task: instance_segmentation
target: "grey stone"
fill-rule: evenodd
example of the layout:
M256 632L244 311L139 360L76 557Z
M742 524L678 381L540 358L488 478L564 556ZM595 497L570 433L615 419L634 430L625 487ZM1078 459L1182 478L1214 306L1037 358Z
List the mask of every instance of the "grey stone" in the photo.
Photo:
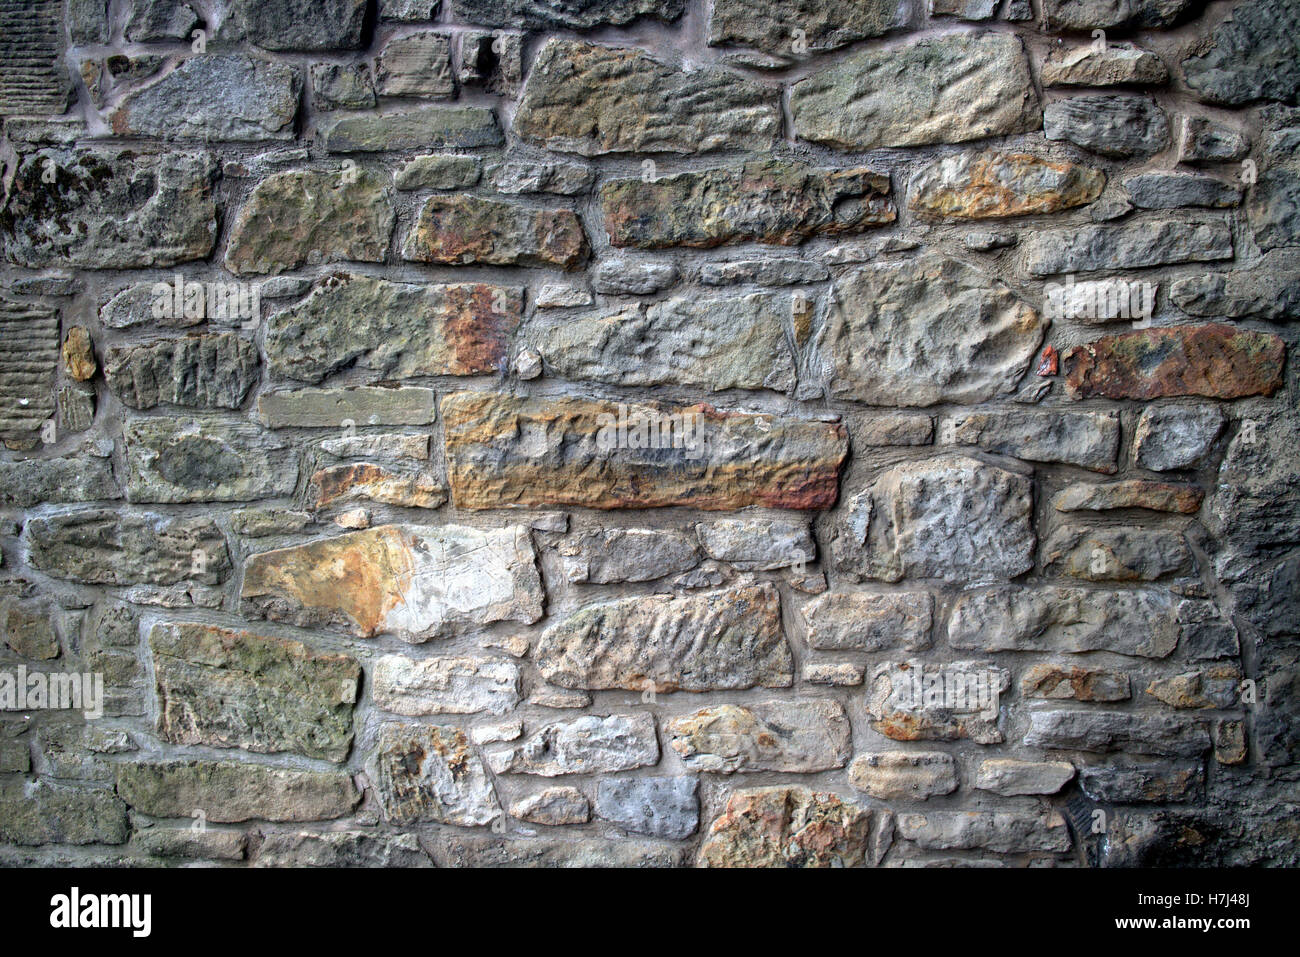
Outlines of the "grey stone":
M848 779L852 787L880 800L926 800L931 797L952 793L959 787L956 765L952 756L942 752L880 752L863 754L855 758L849 768Z
M89 459L83 456L69 456L55 459L32 459L0 463L0 506L15 506L19 508L29 508L40 504L115 500L122 498L122 492L114 480L111 465L108 460Z
M1205 117L1187 116L1183 118L1179 154L1180 163L1203 164L1229 162L1242 159L1249 151L1249 141L1246 136L1237 130Z
M461 657L444 657L415 660L403 655L385 655L374 662L371 691L376 704L387 711L410 716L450 713L455 714L487 713L501 715L513 710L520 701L520 674L518 666L507 660Z
M458 728L432 725L388 723L380 728L375 751L367 763L367 769L386 820L393 825L407 825L420 822L437 822L467 827L487 825L502 814L490 776L462 730Z
M333 389L306 389L266 393L258 398L258 421L270 428L301 427L345 428L349 421L355 425L425 425L435 420L434 393L429 389L414 387L356 387Z
M974 785L977 789L990 791L1003 796L1038 795L1056 794L1075 777L1075 768L1071 763L1060 761L1033 762L1010 759L990 759L980 762Z
M1064 852L1071 847L1071 839L1063 817L1054 810L1028 811L932 811L923 813L904 813L897 816L898 835L906 840L913 841L926 850L980 849L997 853Z
M178 828L155 827L135 833L131 845L150 857L169 859L179 859L241 861L246 858L248 841L247 835L239 831L210 829L194 830L188 827Z
M442 0L379 0L379 17L384 20L404 22L429 21L436 19Z
M812 773L843 767L852 752L850 723L842 705L829 699L797 702L770 701L739 705L718 705L665 721L664 732L669 745L680 755L684 766L694 772L724 773L772 771L798 773Z
M932 444L934 429L934 420L927 414L903 412L851 417L851 430L857 447L921 446Z
M938 433L944 444L973 445L987 451L1016 457L1027 461L1071 464L1102 473L1116 473L1120 438L1119 414L1115 412L1018 411L1012 412L971 412L940 418Z
M868 488L849 499L843 507L831 548L839 568L850 575L893 582L905 578L942 578L952 582L973 578L1013 578L1032 567L1035 539L1031 526L1032 484L1028 478L958 454L900 465L883 472Z
M1188 206L1219 208L1233 207L1240 204L1243 192L1243 187L1209 176L1157 172L1141 174L1124 178L1123 184L1135 206L1146 209L1164 209Z
M49 115L62 113L67 108L72 90L63 60L65 46L61 19L64 14L64 4L56 0L4 0L0 7L5 29L0 45L0 115L7 117L17 114ZM91 10L89 3L75 1L68 12L69 26L75 36L87 38L77 42L93 42L107 30L106 9Z
M952 34L918 40L898 48L856 52L838 64L794 84L791 101L795 132L800 138L836 148L851 150L961 142L1002 134L1029 132L1039 128L1042 121L1021 39L1008 33Z
M802 566L816 559L816 546L807 523L762 519L726 519L713 522L698 524L696 529L701 545L710 558L730 564L741 571L766 571L794 566Z
M231 0L216 39L228 42L246 40L265 49L279 51L321 51L339 49L359 49L362 44L363 23L368 5L366 0Z
M193 309L186 315L186 310L160 309L161 315L154 316L154 304L159 303L163 285L174 286L169 283L142 282L124 288L102 305L99 311L100 321L108 328L121 329L148 323L164 328L194 326L204 321L204 317Z
M117 764L116 791L135 810L154 817L192 819L194 811L201 810L209 823L236 823L249 820L297 822L339 818L351 812L361 798L350 774L342 771L304 771L250 764L193 760Z
M276 833L266 835L259 846L252 867L396 868L432 867L430 859L414 834L378 834L362 831Z
M654 837L677 840L683 839L695 832L699 825L698 779L693 777L642 777L637 778L603 779L599 782L595 807L597 816L625 830Z
M498 191L506 194L549 193L563 195L578 195L588 192L595 181L595 170L586 165L559 161L535 162L516 160L489 167L486 174L488 179Z
M466 189L478 184L481 174L480 162L477 157L452 154L427 154L414 157L405 163L395 176L395 185L399 190L434 189Z
M1071 710L1059 711L1048 710L1029 712L1030 728L1024 739L1026 746L1060 750L1078 750L1099 752L1124 751L1175 757L1191 757L1199 755L1211 747L1210 735L1203 724L1185 718L1142 713Z
M674 21L682 14L686 0L606 0L594 3L589 0L452 0L451 7L457 21L500 27L543 29L559 28L584 29L604 24L623 25L639 17L648 17L664 21Z
M313 94L313 101L317 109L327 111L340 109L361 110L374 108L377 102L375 88L369 69L363 65L349 64L317 63L308 67Z
M375 152L389 150L475 148L497 146L503 142L503 136L494 114L489 108L465 107L432 107L410 111L350 116L335 122L324 135L327 150L334 153Z
M1080 768L1079 777L1080 788L1093 800L1108 803L1175 803L1191 801L1198 797L1204 785L1204 768L1200 763L1179 762L1174 764L1160 763L1109 763L1104 766L1088 766Z
M74 44L98 44L107 43L110 37L110 27L108 14L109 0L68 0L64 7L70 35ZM57 8L57 3L49 6Z
M608 529L585 533L573 540L562 543L557 550L565 560L566 573L571 582L586 581L595 584L650 581L687 571L700 563L700 553L696 542L685 533L668 530L636 529Z
M134 0L125 25L125 37L130 43L167 40L189 40L192 31L201 21L190 3L178 3L173 0Z
M429 446L430 442L428 434L384 433L346 436L342 438L323 440L320 444L322 450L332 455L344 458L361 458L384 457L427 461L430 456Z
M1138 29L1167 27L1195 15L1203 4L1202 0L1087 0L1044 0L1043 13L1048 28L1053 31L1122 28Z
M1178 279L1171 284L1169 298L1174 305L1191 315L1213 318L1256 319L1272 322L1288 322L1300 318L1300 271L1287 251L1268 253L1259 264L1251 270L1228 273L1214 273Z
M146 410L165 404L196 408L238 409L260 377L260 362L256 345L232 332L155 341L133 346L111 347L104 355L103 371L109 387L122 403L134 409Z
M602 774L658 764L659 750L653 717L647 713L634 714L590 715L544 725L533 732L520 744L511 749L489 755L488 760L494 774L521 773L550 777L573 773Z
M1133 453L1135 464L1142 468L1158 471L1195 468L1199 466L1224 430L1227 419L1219 404L1198 403L1189 405L1148 405L1141 413L1133 437Z
M796 259L750 259L707 263L700 268L700 281L707 285L726 285L748 282L766 286L778 286L821 281L829 278L829 271L822 264Z
M133 419L122 426L128 472L125 496L130 502L171 503L219 501L247 501L291 495L296 487L299 473L296 453L282 442L249 423L167 418L163 419Z
M803 605L801 612L806 624L807 642L812 649L822 650L874 652L901 649L915 652L929 647L933 608L933 597L924 592L881 593L828 591Z
M518 94L523 78L523 34L512 32L464 31L456 34L457 79L462 86L478 86L486 92L513 98Z
M999 724L1001 715L1001 695L1010 685L1010 673L988 661L964 661L933 665L914 659L907 661L887 661L876 665L871 674L866 710L872 719L870 727L891 739L904 741L927 740L949 741L967 739L979 744L997 744L1004 740Z
M880 36L905 25L906 7L892 0L861 0L850 5L839 5L826 0L772 0L759 11L742 0L716 0L711 9L707 39L709 45L738 45L755 48L773 55L783 62L843 46L861 39ZM794 50L795 29L802 31L803 51Z
M32 782L17 781L0 784L0 844L37 845L52 843L81 845L126 843L130 832L126 807L111 791L100 789L78 789L51 784L43 781Z
M305 512L288 511L277 507L240 509L230 513L229 518L232 529L239 535L249 538L256 538L274 535L284 535L303 531L312 521L312 516Z
M450 38L447 34L431 31L401 35L388 41L380 52L375 64L375 80L378 94L388 96L447 96L455 93L455 84L452 76Z
M910 261L861 267L840 278L833 287L834 297L814 335L814 353L808 360L809 369L833 397L880 405L928 406L942 402L976 403L1013 392L1038 348L1046 323L1040 315L992 275L952 259L929 254Z
M1208 103L1235 106L1262 99L1294 102L1300 89L1300 7L1290 0L1272 4L1238 3L1232 10L1228 19L1220 23L1208 36L1194 46L1181 65L1187 85Z
M1177 219L1152 219L1116 225L1093 225L1043 231L1032 235L1022 244L1025 250L1024 266L1030 275L1036 276L1118 269L1127 269L1229 259L1234 255L1231 229L1224 220L1184 216Z
M1134 95L1098 95L1073 96L1048 104L1044 110L1044 134L1048 140L1065 140L1102 155L1116 157L1146 156L1163 150L1169 143L1169 120L1163 110L1150 99Z
M560 868L655 868L680 867L687 863L688 847L655 841L583 839L567 840L536 838L526 839L464 836L448 833L431 849L439 866L487 868L507 867Z
M1192 555L1182 534L1173 530L1120 527L1094 527L1070 524L1057 528L1043 545L1043 562L1047 573L1094 581L1152 581L1170 575L1189 572L1192 567Z
M517 801L510 808L510 815L527 822L551 826L588 823L592 811L587 797L578 789L570 787L551 787Z
M612 295L647 295L667 289L676 283L679 277L677 267L671 263L659 262L636 262L621 260L606 260L597 265L592 278L592 285L596 292Z
M1044 87L1063 86L1083 86L1096 87L1126 85L1157 86L1166 84L1169 79L1168 69L1158 55L1130 44L1107 44L1099 51L1093 48L1054 49L1043 62L1041 77Z

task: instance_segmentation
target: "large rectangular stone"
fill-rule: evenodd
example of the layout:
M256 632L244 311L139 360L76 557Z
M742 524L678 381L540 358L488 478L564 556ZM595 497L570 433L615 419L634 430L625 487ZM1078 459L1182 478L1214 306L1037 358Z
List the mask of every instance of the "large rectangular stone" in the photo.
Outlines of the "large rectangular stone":
M131 420L122 427L128 473L126 493L129 502L174 503L225 501L247 501L291 495L296 487L299 472L296 452L286 444L251 424L194 419L153 418Z
M1231 230L1226 220L1185 216L1175 219L1158 219L1112 225L1087 225L1034 232L1027 235L1023 244L1025 269L1032 276L1138 268L1231 259L1235 253Z
M362 798L350 774L344 771L305 771L231 762L195 761L125 763L117 766L116 789L121 798L134 809L154 817L192 819L198 811L210 823L235 823L251 820L292 822L334 819L348 814Z
M1117 412L1067 412L1019 410L961 413L940 418L938 431L939 439L943 444L973 445L990 452L1017 457L1026 461L1069 464L1104 473L1116 473L1120 438L1119 416Z
M488 755L489 764L495 774L519 773L551 777L567 774L605 774L658 764L660 753L653 715L644 712L633 714L586 715L576 719L554 722L537 729L524 740L510 749Z
M492 110L481 107L450 107L446 108L428 108L404 112L361 114L340 119L325 134L326 149L333 153L474 148L498 146L503 142L503 135Z
M518 398L488 393L456 393L441 400L448 478L457 507L475 509L517 506L567 505L607 509L676 506L731 510L755 504L771 508L811 509L828 507L837 497L839 471L847 455L847 432L840 424L768 415L719 412L707 406L671 407L646 404L627 405L579 398Z
M1145 713L1070 710L1066 711L1036 711L1029 713L1030 728L1024 739L1026 745L1040 748L1102 752L1123 751L1178 757L1199 756L1211 747L1211 739L1204 723L1187 718Z
M110 389L126 406L143 410L166 404L195 408L238 409L260 377L260 359L254 342L233 333L216 333L109 348L104 357L104 375Z
M328 389L309 388L265 393L258 397L257 410L259 420L269 428L305 427L314 428L334 428L346 431L360 425L425 425L435 421L434 391L421 387L360 387Z
M513 710L520 701L520 671L516 664L507 660L464 657L442 657L417 660L401 655L386 655L375 662L372 679L372 693L377 706L394 713L415 716L447 713L458 714L487 713L501 715Z
M823 699L800 702L767 701L744 705L720 705L668 720L663 727L669 744L680 756L685 767L691 771L721 773L775 771L780 772L811 773L843 767L852 753L849 718L840 703Z

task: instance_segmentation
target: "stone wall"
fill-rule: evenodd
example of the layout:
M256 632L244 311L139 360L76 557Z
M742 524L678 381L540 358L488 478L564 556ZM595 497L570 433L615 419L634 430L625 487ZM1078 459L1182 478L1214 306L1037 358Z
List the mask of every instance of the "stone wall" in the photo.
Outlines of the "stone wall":
M1292 352L1300 309L1300 4L1286 0L445 0L2 0L0 102L5 134L0 327L0 860L10 863L821 865L1296 864L1300 675L1300 433Z

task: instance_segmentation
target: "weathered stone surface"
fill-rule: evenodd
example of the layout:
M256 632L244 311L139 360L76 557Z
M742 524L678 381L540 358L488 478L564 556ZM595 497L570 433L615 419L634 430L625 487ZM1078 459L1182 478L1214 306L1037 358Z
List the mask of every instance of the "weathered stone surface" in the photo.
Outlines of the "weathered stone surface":
M1203 4L1199 0L1078 0L1044 0L1043 13L1048 28L1054 31L1120 28L1143 29L1170 26L1196 13Z
M1129 675L1111 670L1068 665L1036 664L1027 669L1022 676L1020 688L1023 697L1055 700L1108 701L1128 700L1131 696Z
M247 40L265 49L279 51L319 51L337 49L356 49L361 47L364 18L368 4L363 0L232 0L218 34L218 39L229 42Z
M246 562L242 594L246 609L302 626L329 625L362 637L391 633L407 641L418 642L497 621L536 622L542 615L542 592L531 541L525 526L479 529L450 525L436 527L388 525L255 555Z
M1172 707L1181 709L1232 708L1241 704L1242 673L1237 665L1216 665L1204 669L1156 679L1147 686L1146 693Z
M1294 102L1300 90L1300 11L1293 2L1262 4L1238 3L1227 19L1192 49L1181 65L1187 85L1207 102L1225 105L1239 105L1262 99Z
M171 828L157 826L136 833L132 840L132 845L146 855L153 858L240 861L246 859L248 839L246 834L238 831L209 829Z
M883 662L873 669L866 709L872 719L871 728L892 739L906 741L968 739L979 744L997 744L1004 739L999 727L1001 693L1009 687L1009 673L987 661L954 662L941 665L927 665L918 659L905 662Z
M1173 530L1130 527L1096 527L1070 524L1058 528L1043 545L1043 560L1047 573L1094 581L1152 581L1168 575L1189 572L1192 566L1191 553L1182 534Z
M684 0L605 0L599 3L588 0L452 0L451 8L458 21L497 27L550 28L584 29L605 24L622 25L640 17L647 17L665 21L677 20L684 8Z
M291 495L298 480L297 455L283 443L247 423L168 418L131 419L122 427L128 473L126 495L129 502L170 503L217 501L245 501Z
M609 529L601 531L588 532L576 539L562 543L558 548L559 554L565 558L565 570L570 581L584 581L596 584L649 581L686 571L696 566L700 560L699 547L693 538L682 532L646 529Z
M1072 398L1096 397L1146 399L1188 395L1230 399L1253 395L1270 395L1281 386L1286 349L1282 338L1268 333L1249 331L1224 324L1147 329L1104 337L1089 344L1071 349L1062 359L1067 388Z
M510 814L514 817L532 823L553 826L588 823L591 815L590 803L582 792L572 787L551 787L517 801L510 808Z
M860 0L849 5L835 4L825 0L775 0L759 10L741 0L717 0L711 8L707 42L711 45L738 45L755 48L778 57L792 58L802 53L793 49L794 30L802 30L806 51L814 53L834 49L861 39L881 36L905 25L906 8L893 0Z
M429 867L431 862L414 834L377 834L364 831L278 833L267 835L260 845L252 867L398 868Z
M823 171L800 162L774 159L655 178L648 182L643 178L615 180L601 186L600 198L605 227L613 246L647 248L682 246L703 248L752 241L793 246L812 236L843 234L893 222L896 216L889 194L889 175L867 168Z
M451 154L426 154L412 158L398 170L395 176L395 185L398 190L435 189L464 189L477 185L482 174L480 162L477 157Z
M233 531L242 536L252 538L289 534L301 531L311 523L312 517L308 513L291 511L278 507L262 508L254 507L245 509L239 509L229 514L229 520Z
M125 28L125 37L132 42L143 42L163 40L188 40L192 29L198 26L200 20L193 7L188 3L171 3L164 0L137 0L132 6Z
M1126 480L1118 482L1098 484L1088 483L1076 483L1064 488L1053 497L1052 504L1057 511L1101 511L1130 508L1141 508L1157 511L1193 514L1199 511L1204 492L1194 486L1136 480Z
M1100 195L1106 180L1104 172L1097 168L1050 160L1028 154L991 151L954 154L923 167L911 180L909 206L922 217L971 220L1057 212L1091 203Z
M677 408L638 404L629 406L577 398L520 399L481 393L457 393L440 400L445 434L448 478L456 506L471 509L537 505L606 508L679 506L729 510L751 505L775 508L822 509L836 500L838 472L847 454L847 434L841 425L802 419L720 412L707 406Z
M17 781L0 784L0 844L37 845L52 843L83 845L92 844L124 844L130 834L126 806L109 791L98 789L77 789L38 782Z
M1194 405L1163 405L1149 406L1143 410L1134 433L1133 445L1135 463L1143 468L1158 471L1199 467L1227 424L1227 417L1218 405L1207 403Z
M301 72L289 65L238 55L205 55L186 58L172 71L126 97L108 120L117 136L138 135L172 140L225 141L258 141L291 139L302 83Z
M60 650L59 639L55 624L56 611L35 602L13 602L9 599L0 599L0 642L21 657L37 660L50 660L58 657Z
M710 558L728 563L741 571L768 571L780 568L805 565L816 558L816 546L807 523L762 519L727 519L698 525L697 532L701 545Z
M929 646L934 599L926 592L879 593L831 591L812 599L800 610L806 623L808 644L813 649L875 652L898 649L917 651Z
M1068 710L1030 712L1030 729L1024 740L1026 745L1039 748L1104 752L1116 750L1179 757L1190 757L1199 755L1211 747L1210 735L1202 724L1184 718L1142 713Z
M332 819L347 815L361 799L350 775L342 771L302 771L231 762L189 761L117 764L116 791L131 808L154 817L191 819L194 810L202 810L208 823L234 823L250 820L298 822Z
M778 595L771 585L758 585L685 596L660 595L628 598L588 606L547 629L534 651L534 659L545 680L561 687L589 690L618 689L665 692L739 689L757 686L786 687L792 682L792 657L780 625Z
M361 670L355 659L344 655L316 653L300 642L200 624L171 623L155 625L150 634L158 703L158 732L162 739L175 744L235 748L261 753L294 752L341 763L346 757L352 742L352 712L357 699Z
M899 814L897 818L898 833L904 839L914 841L924 850L979 849L997 853L1062 852L1069 850L1071 839L1063 817L1054 810L1029 811L939 811Z
M663 727L670 746L679 754L685 767L690 771L723 773L769 771L809 773L843 767L851 753L851 733L848 717L840 703L826 699L797 702L768 701L747 705L720 705L669 720Z
M63 367L72 379L83 382L92 378L97 370L97 365L94 355L93 344L86 329L81 326L74 326L68 329L61 349Z
M736 388L792 392L795 382L795 358L785 331L785 319L792 311L790 298L776 293L755 293L741 297L705 298L694 295L629 306L617 312L572 319L533 334L534 344L550 372L568 379L622 385L686 384L716 391Z
M1187 116L1183 119L1179 153L1180 162L1194 165L1227 162L1243 159L1249 149L1249 140L1239 131L1205 117Z
M589 248L579 218L569 209L536 209L512 203L464 195L434 196L426 202L403 246L402 257L411 261L456 264L555 266L567 270L578 268L586 258Z
M425 425L435 421L434 394L432 390L420 387L364 387L300 390L264 393L258 398L257 413L259 421L268 428L311 427L346 428L350 425Z
M1049 54L1042 64L1041 79L1044 87L1067 86L1105 87L1110 86L1160 86L1169 81L1168 69L1158 55L1130 44L1107 44L1100 52L1092 48L1056 49Z
M933 796L948 794L958 789L958 777L955 762L951 756L943 752L884 752L863 754L855 758L849 768L848 779L852 787L880 800L925 800Z
M362 65L321 63L310 65L309 70L314 104L318 110L353 109L362 110L375 108L377 102L374 84L369 70Z
M377 705L387 711L410 716L450 713L455 714L487 713L501 715L513 710L520 700L520 673L517 665L507 660L461 657L433 658L414 660L403 655L386 655L375 661L372 678L372 694Z
M557 868L658 868L679 867L686 863L687 849L683 845L653 841L607 840L586 838L574 840L544 839L504 839L496 835L480 837L448 833L430 848L438 866L488 868L504 867Z
M493 374L504 370L510 337L521 319L522 288L473 283L431 284L402 283L345 273L318 284L307 298L291 308L271 315L267 321L266 354L270 371L313 384L344 368L362 368L389 380L415 376Z
M343 458L370 458L375 457L429 461L429 435L390 432L347 436L342 438L321 440L320 448L331 455Z
M388 96L446 96L455 94L455 85L452 74L450 35L433 31L423 31L392 38L385 44L375 62L375 78L378 94Z
M61 59L65 47L61 20L66 6L58 0L5 0L0 9L5 28L0 50L0 115L31 114L58 114L66 110L72 88ZM107 32L106 10L98 15L74 8L66 11L71 31L76 42L94 42Z
M1190 315L1213 318L1258 319L1273 322L1288 322L1300 318L1300 272L1286 251L1269 253L1256 268L1246 272L1208 274L1175 280L1170 287L1170 302Z
M459 728L433 725L388 723L380 729L375 751L368 763L368 772L386 819L390 824L403 825L427 821L465 826L481 826L489 823L502 814L491 779L464 732Z
M160 155L142 154L137 149L111 148L64 150L45 148L22 157L0 218L7 262L31 268L54 266L106 269L166 266L206 257L213 248L217 233L216 209L210 186L214 168L209 155L179 152ZM52 169L54 182L46 183Z
M706 867L844 867L878 863L871 859L871 810L836 796L799 787L779 786L731 792L724 811L712 824L699 852L698 865Z
M486 107L463 107L429 108L409 111L349 116L339 120L326 131L324 138L327 150L334 153L375 152L390 150L475 148L497 146L503 142L503 135L493 112Z
M539 52L523 89L513 128L524 141L546 148L592 156L615 152L656 152L693 153L717 150L771 147L781 130L780 111L775 91L731 73L705 68L688 73L635 49L608 48L574 40L550 39Z
M142 410L165 404L197 408L238 409L260 377L260 361L255 343L234 333L218 333L154 341L132 346L111 347L104 356L104 374L110 389L125 405Z
M991 759L981 762L974 783L976 788L993 792L1003 796L1036 795L1055 794L1075 777L1075 767L1068 762L1053 761L1035 762L1006 759Z
M1233 243L1230 229L1224 220L1185 216L1178 219L1160 219L1114 225L1091 225L1044 231L1030 235L1022 244L1025 249L1025 269L1034 276L1119 269L1127 269L1192 262L1206 262L1233 258Z
M54 459L33 459L11 462L0 462L0 506L13 506L27 508L44 503L101 501L120 499L123 495L114 480L110 463L105 459L89 459L78 455Z
M894 582L905 578L943 578L952 582L972 578L1011 578L1032 567L1035 538L1031 525L1032 484L1028 478L960 455L947 455L935 459L899 464L880 475L872 485L845 503L831 548L840 569L854 576Z
M835 298L816 332L810 368L832 397L882 405L926 406L942 402L976 403L1013 392L1042 340L1045 320L995 277L958 261L928 254L912 261L861 267L840 278L834 285Z
M700 271L700 281L707 285L727 285L736 283L751 282L767 286L776 286L821 281L829 277L828 269L819 263L796 259L772 259L764 258L735 260L726 262L713 262L702 264Z
M1145 156L1161 151L1169 144L1169 120L1163 110L1151 100L1137 95L1097 95L1073 96L1048 104L1044 111L1044 134L1048 140L1064 140L1105 156L1120 157Z
M1104 590L1067 586L1036 587L1005 585L965 592L955 601L948 630L948 643L955 648L987 651L1056 651L1074 653L1102 651L1153 658L1167 657L1177 646L1183 626L1194 623L1196 605L1160 588Z
M533 732L520 744L511 749L489 755L488 760L494 774L520 773L551 777L574 773L603 774L657 764L660 755L653 717L647 713L634 714L590 715L544 725Z
M1042 122L1021 39L1005 32L980 34L949 34L915 41L903 47L857 52L838 64L794 84L791 100L795 132L802 139L846 150L961 142L995 135L1027 132L1039 128Z
M660 838L680 840L694 833L699 824L698 779L693 777L643 777L631 778L603 779L599 782L595 810L597 816L625 830Z
M1243 194L1242 187L1211 176L1193 175L1181 173L1152 172L1126 177L1122 183L1135 207L1147 209L1165 209L1191 206L1215 208L1225 208L1239 205Z
M55 378L59 353L59 311L0 298L0 439L10 448L29 448L34 446L45 424L55 413ZM14 490L13 498L25 497L21 491ZM32 471L41 467L31 466Z
M307 262L353 261L380 262L386 253L395 215L392 206L392 193L387 176L364 168L339 172L324 170L295 170L273 174L257 185L235 219L224 260L227 268L236 275L273 274L296 268Z
M411 473L395 471L379 465L363 462L319 470L311 476L311 486L315 494L314 505L318 508L341 502L364 500L410 508L436 509L447 501L447 489L432 475L422 472Z
M1199 763L1177 763L1172 765L1161 763L1122 764L1082 767L1079 773L1080 788L1094 800L1110 803L1175 803L1194 800L1204 786L1204 767Z
M947 444L974 445L986 451L1012 456L1028 461L1071 464L1102 473L1116 472L1120 438L1119 414L1115 412L1063 412L1018 410L964 413L940 419L938 436Z
M679 272L675 264L659 262L636 262L625 260L606 260L598 265L592 275L592 286L598 292L609 295L649 295L671 287L679 280Z
M514 195L532 193L549 193L561 195L576 195L586 193L595 181L595 170L584 164L557 161L551 162L535 162L523 160L513 160L487 168L486 177L499 192Z
M224 536L212 519L201 517L169 518L147 513L120 514L105 509L89 509L28 520L24 529L29 562L35 568L58 577L89 584L128 585L143 583L163 585L187 581L215 584L225 579L231 569Z

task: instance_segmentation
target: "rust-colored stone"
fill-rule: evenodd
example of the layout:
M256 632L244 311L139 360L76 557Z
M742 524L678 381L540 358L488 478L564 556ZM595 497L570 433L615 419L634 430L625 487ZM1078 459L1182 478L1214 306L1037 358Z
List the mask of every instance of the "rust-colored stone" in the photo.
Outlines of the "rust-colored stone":
M843 867L877 863L869 847L872 811L853 802L845 801L833 794L810 791L804 788L780 786L732 792L723 813L714 821L699 852L698 865L704 867Z
M588 255L588 244L579 219L573 211L566 209L534 209L516 204L464 195L434 196L425 205L403 248L403 257L408 260L433 263L550 266L570 270L578 268Z
M89 333L83 326L74 326L69 329L62 346L63 363L70 377L77 381L86 381L92 378L97 370L97 366Z
M1067 387L1072 398L1150 399L1173 396L1201 396L1230 399L1253 395L1270 395L1281 386L1286 344L1277 335L1241 329L1223 324L1150 328L1101 338L1089 344L1071 349L1063 358Z
M363 462L321 469L312 475L312 483L317 489L316 507L323 507L339 500L365 499L403 507L434 509L444 504L447 498L446 489L432 477L424 475L402 475L382 466Z
M974 154L959 154L941 159L920 171L912 182L911 208L925 218L979 219L1051 213L1091 203L1100 195L1106 180L1104 171L1067 162L1057 162L1028 154L985 151Z

